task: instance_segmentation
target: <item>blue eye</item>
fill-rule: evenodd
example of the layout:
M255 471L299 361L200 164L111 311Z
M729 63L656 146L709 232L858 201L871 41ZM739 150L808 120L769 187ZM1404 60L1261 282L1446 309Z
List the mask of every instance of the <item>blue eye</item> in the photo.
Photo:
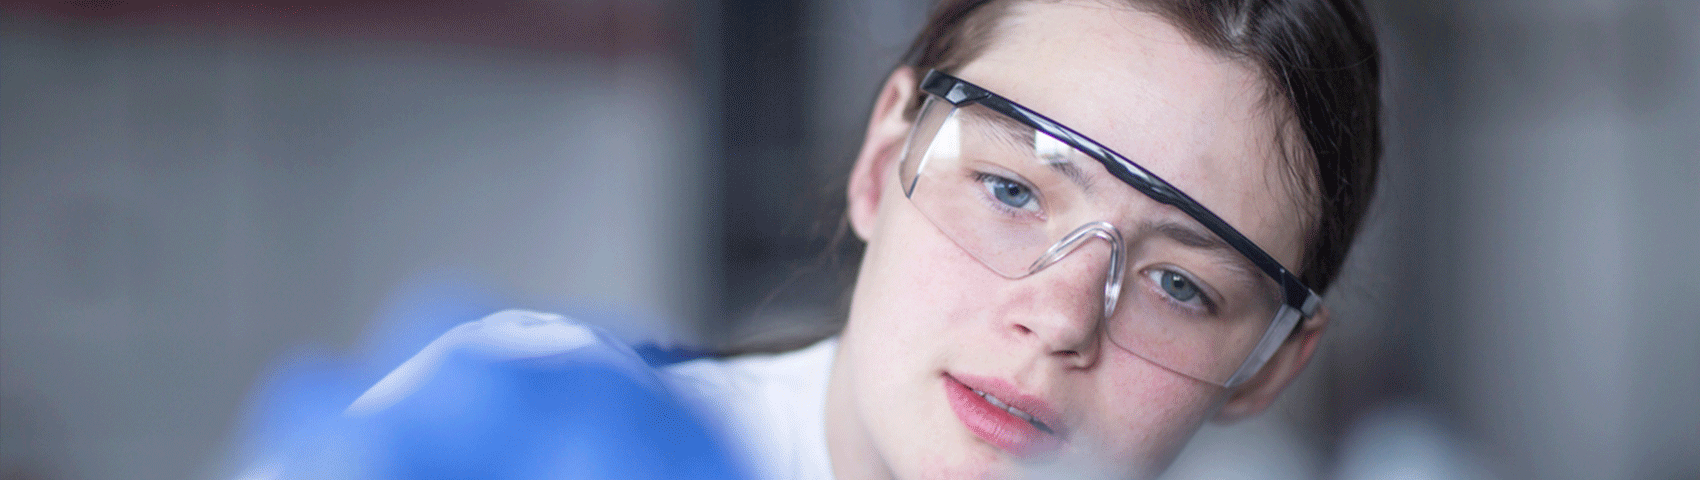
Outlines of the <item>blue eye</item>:
M1029 187L1009 179L995 175L983 174L981 180L993 197L1001 203L1011 207L1022 209L1033 209L1031 205L1034 201L1034 194Z
M1200 296L1200 290L1190 279L1173 271L1162 270L1157 272L1156 280L1167 295L1178 301L1188 302Z

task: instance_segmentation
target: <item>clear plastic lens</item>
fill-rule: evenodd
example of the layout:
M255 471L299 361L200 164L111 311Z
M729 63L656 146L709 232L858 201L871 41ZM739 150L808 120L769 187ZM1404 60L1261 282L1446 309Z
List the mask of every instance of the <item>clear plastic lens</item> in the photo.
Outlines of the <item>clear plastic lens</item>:
M1050 136L977 104L958 108L930 96L910 136L900 168L900 182L918 210L960 247L997 273L1013 280L1031 275L1100 240L1109 248L1108 261L1103 294L1109 339L1125 350L1171 370L1207 382L1227 386L1266 335L1280 308L1278 289L1265 275L1227 267L1222 255L1239 255L1231 250L1190 247L1167 238L1159 231L1143 231L1148 219L1116 217L1135 212L1151 213L1157 209L1119 208L1129 201L1149 201L1111 178L1093 158ZM1119 187L1126 191L1111 195L1099 189Z

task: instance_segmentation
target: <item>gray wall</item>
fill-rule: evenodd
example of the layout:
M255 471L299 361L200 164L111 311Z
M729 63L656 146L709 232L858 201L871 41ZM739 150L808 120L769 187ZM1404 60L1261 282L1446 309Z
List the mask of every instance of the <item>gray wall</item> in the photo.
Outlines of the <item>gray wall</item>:
M1700 5L1693 2L1565 2L1470 3L1420 13L1448 30L1445 36L1461 48L1441 56L1439 48L1418 54L1453 73L1446 86L1424 87L1424 69L1413 69L1405 80L1411 91L1436 93L1402 101L1424 131L1405 130L1401 142L1414 163L1415 189L1403 197L1424 243L1398 263L1412 275L1405 303L1422 305L1434 325L1425 358L1432 365L1423 386L1456 413L1461 428L1488 446L1484 452L1509 478L1693 478L1700 475L1700 412L1690 403L1700 396L1700 255L1693 251L1700 230ZM1406 314L1390 321L1419 321Z
M698 320L709 297L702 277L713 245L705 212L712 206L695 95L678 55L619 56L392 42L266 36L227 31L43 19L6 17L0 33L0 335L0 474L10 478L194 478L216 468L240 406L267 367L303 345L325 345L332 356L360 352L359 336L408 287L446 282L472 285L517 306L614 310L629 318Z

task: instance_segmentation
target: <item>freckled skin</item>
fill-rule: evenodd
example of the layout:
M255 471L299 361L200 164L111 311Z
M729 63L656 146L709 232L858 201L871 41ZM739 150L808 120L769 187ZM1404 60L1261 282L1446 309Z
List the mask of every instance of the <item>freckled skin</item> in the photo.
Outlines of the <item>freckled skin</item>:
M1031 467L972 435L950 409L939 377L954 372L1002 378L1051 404L1072 433L1059 461L1081 463L1072 473L1096 472L1123 478L1155 475L1167 465L1202 424L1247 397L1163 369L1110 344L1097 325L1108 246L1096 241L1031 277L1013 281L993 273L937 230L903 195L896 182L895 156L907 126L901 115L877 108L849 192L852 224L867 246L829 386L827 437L839 479L888 478L918 479L1019 478ZM1288 191L1270 180L1282 176L1273 149L1274 125L1260 105L1262 80L1250 69L1197 45L1156 16L1092 3L1019 3L988 50L955 74L1041 112L1134 159L1205 204L1286 265L1296 265L1302 246L1301 222ZM1100 170L1098 183L1119 187L1120 215L1139 216L1163 208ZM907 102L920 72L898 72L882 94ZM1265 405L1274 393L1250 395Z

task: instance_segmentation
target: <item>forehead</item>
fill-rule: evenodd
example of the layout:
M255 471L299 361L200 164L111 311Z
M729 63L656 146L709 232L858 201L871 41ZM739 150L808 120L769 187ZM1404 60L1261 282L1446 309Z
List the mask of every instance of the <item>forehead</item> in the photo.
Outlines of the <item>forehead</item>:
M1159 175L1213 211L1284 264L1294 267L1301 252L1302 219L1275 148L1275 122L1264 108L1262 79L1250 68L1196 44L1159 17L1127 8L1092 2L1022 2L1010 10L983 54L962 68L960 76L1040 112L1104 144ZM1091 169L1095 175L1109 176L1101 169Z

